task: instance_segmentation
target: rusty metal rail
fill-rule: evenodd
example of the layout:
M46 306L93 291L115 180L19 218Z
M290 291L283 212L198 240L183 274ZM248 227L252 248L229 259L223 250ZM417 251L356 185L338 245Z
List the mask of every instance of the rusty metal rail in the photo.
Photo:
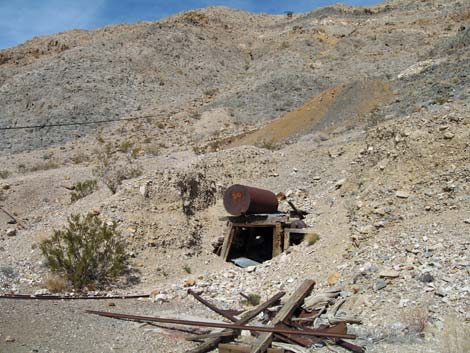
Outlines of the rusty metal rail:
M68 296L46 295L36 295L14 294L8 294L4 295L0 295L0 299L5 299L28 300L90 300L121 299L132 299L145 298L149 298L150 296L149 294L135 295L110 296Z
M351 339L356 339L357 335L331 333L317 332L314 330L307 330L286 329L274 327L254 326L207 322L188 320L180 320L176 319L142 316L108 312L87 310L86 313L105 317L135 321L152 322L156 322L180 325L197 326L202 327L221 328L239 330L243 330L259 332L277 333L310 336L336 338Z

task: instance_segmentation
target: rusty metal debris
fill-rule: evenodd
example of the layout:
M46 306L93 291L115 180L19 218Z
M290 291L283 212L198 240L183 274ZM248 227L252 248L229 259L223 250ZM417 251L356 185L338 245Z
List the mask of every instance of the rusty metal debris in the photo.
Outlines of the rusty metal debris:
M322 313L326 314L326 310L311 308L312 302L314 307L324 302L316 298L324 299L325 295L310 295L316 282L307 279L287 300L266 326L247 324L270 307L277 305L285 293L279 293L250 311L242 313L239 319L234 311L221 309L204 299L198 294L191 290L187 291L198 301L213 311L232 322L233 323L223 323L142 316L98 311L85 311L91 314L112 318L151 323L153 322L200 327L223 328L223 331L205 333L188 336L187 340L204 342L197 347L186 352L189 353L206 353L218 347L220 353L240 352L259 353L301 351L303 347L310 347L316 344L335 344L356 353L364 353L364 348L347 341L345 339L355 339L356 335L347 333L347 321L338 320L336 324L324 323L317 326L313 325L311 320L303 320L311 318L315 321ZM234 342L239 336L241 330L250 331L256 338L250 342ZM333 306L332 313L326 317L336 317L338 309L344 301L340 300ZM337 292L332 291L327 294L328 302L332 302ZM276 342L285 343L284 347L291 347L291 350L272 346Z
M189 320L181 320L177 319L153 317L133 315L100 311L87 310L86 313L107 317L132 321L149 322L156 322L180 325L196 326L201 327L220 328L238 330L243 330L259 332L288 334L324 337L333 337L351 339L356 339L355 335L317 332L312 330L304 330L288 329L276 327L255 326L231 324Z
M28 300L94 300L117 299L133 299L144 298L148 298L151 296L148 294L133 295L109 296L70 296L46 295L42 295L8 294L0 295L0 299L5 299Z
M225 209L233 216L239 216L248 214L277 213L278 205L278 200L275 194L270 191L238 184L234 184L225 191L223 200Z

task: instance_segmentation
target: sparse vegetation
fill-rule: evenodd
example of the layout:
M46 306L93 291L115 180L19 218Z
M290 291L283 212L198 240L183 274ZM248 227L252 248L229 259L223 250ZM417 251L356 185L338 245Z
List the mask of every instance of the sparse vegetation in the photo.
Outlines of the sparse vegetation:
M185 13L184 13L182 17L184 21L190 24L203 27L209 24L209 19L205 14L195 11L189 11Z
M428 323L429 317L429 313L427 309L418 307L414 307L406 311L402 316L402 320L406 326L409 332L418 335L422 335Z
M304 237L304 241L306 241L309 246L310 246L316 243L320 238L319 234L315 233L306 233Z
M9 177L11 173L9 172L11 171L5 170L0 170L0 179L5 179Z
M255 145L258 147L270 150L275 150L278 148L277 143L273 140L275 139L264 139Z
M85 181L76 183L73 188L74 190L71 194L71 201L72 203L87 196L91 194L96 190L97 186L97 181L95 180L87 180Z
M446 97L439 96L441 97L436 97L433 102L435 103L433 104L437 104L442 105L449 102L449 99Z
M128 140L123 140L125 141L122 141L118 148L118 152L119 151L123 153L127 153L133 145L133 143L132 142Z
M115 157L112 150L112 146L107 143L102 151L98 151L98 164L92 171L93 175L103 181L104 184L110 189L112 193L116 193L118 188L122 183L123 180L131 179L140 176L142 173L142 168L131 159L129 157L125 160L120 160Z
M183 269L187 274L191 274L192 272L191 268L187 265L186 264L183 268Z
M218 89L216 88L210 88L212 89L208 89L204 91L204 95L210 97L211 97L217 94L218 93Z
M116 193L119 187L122 183L122 181L135 178L142 174L142 170L139 166L133 165L130 163L119 163L121 164L106 165L102 165L94 169L94 175L101 178L102 180L112 193Z
M21 173L31 172L42 171L59 168L60 166L55 162L51 160L49 160L45 162L40 162L31 166L28 167L28 166L22 163L18 165L18 171Z
M65 280L62 276L55 274L49 274L46 278L45 283L45 287L52 293L57 293L64 292L69 286L69 285L66 279Z
M254 306L259 305L261 298L261 296L257 294L250 294L246 296L243 296L247 299L241 301L242 304L245 305L249 305Z
M124 273L127 267L127 256L124 243L120 238L116 223L109 225L92 214L86 216L74 215L69 217L67 226L60 230L55 230L51 238L41 242L40 248L47 261L47 265L52 273L60 276L71 283L74 288L82 289L86 286L92 285L101 286L108 283Z
M186 216L190 216L194 215L195 211L204 209L216 203L216 187L214 182L207 179L205 173L198 173L188 173L180 176L176 186L179 191L182 201L182 205L183 211Z
M159 144L153 143L154 144L149 144L144 147L144 152L149 155L155 156L159 155L161 151L161 147Z
M82 152L78 152L71 157L71 161L75 164L81 164L89 161L90 160L89 156Z

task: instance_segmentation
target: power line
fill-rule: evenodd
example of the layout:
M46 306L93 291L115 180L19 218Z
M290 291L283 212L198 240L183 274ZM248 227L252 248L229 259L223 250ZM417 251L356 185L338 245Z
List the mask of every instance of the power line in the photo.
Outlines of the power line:
M65 126L84 125L99 124L113 122L124 121L128 121L144 119L148 118L153 116L147 115L149 116L136 117L130 118L112 119L92 121L82 122L68 122L64 123L46 124L39 125L21 126L0 127L0 131L12 130L29 129L40 129L48 127L60 127Z

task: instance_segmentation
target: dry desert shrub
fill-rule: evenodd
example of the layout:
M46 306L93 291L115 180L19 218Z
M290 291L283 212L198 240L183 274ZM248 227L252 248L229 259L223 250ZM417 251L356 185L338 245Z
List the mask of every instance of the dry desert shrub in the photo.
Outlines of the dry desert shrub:
M306 233L304 237L304 241L306 241L309 246L315 244L320 238L320 236L316 233Z
M409 333L413 333L417 335L422 335L424 331L428 324L429 317L429 313L427 309L419 307L413 307L403 313L401 318L403 323L405 324L407 328Z
M89 195L93 193L97 188L97 181L95 180L85 180L87 181L77 183L73 186L73 190L74 190L71 194L71 201L72 203Z
M67 280L63 278L63 277L56 274L51 274L46 277L45 284L46 288L52 293L59 293L63 292L68 288L68 284Z
M116 223L107 224L91 213L86 216L74 215L69 217L67 226L60 230L54 230L53 234L50 239L45 240L40 243L40 248L46 259L47 265L53 274L57 275L68 281L75 289L82 289L87 286L101 286L110 282L125 272L128 258L125 248L125 244L116 228Z
M123 180L134 179L142 174L142 167L133 160L129 158L121 160L114 156L109 146L105 146L104 150L98 153L98 163L92 172L94 176L100 179L110 190L113 194L116 193Z

